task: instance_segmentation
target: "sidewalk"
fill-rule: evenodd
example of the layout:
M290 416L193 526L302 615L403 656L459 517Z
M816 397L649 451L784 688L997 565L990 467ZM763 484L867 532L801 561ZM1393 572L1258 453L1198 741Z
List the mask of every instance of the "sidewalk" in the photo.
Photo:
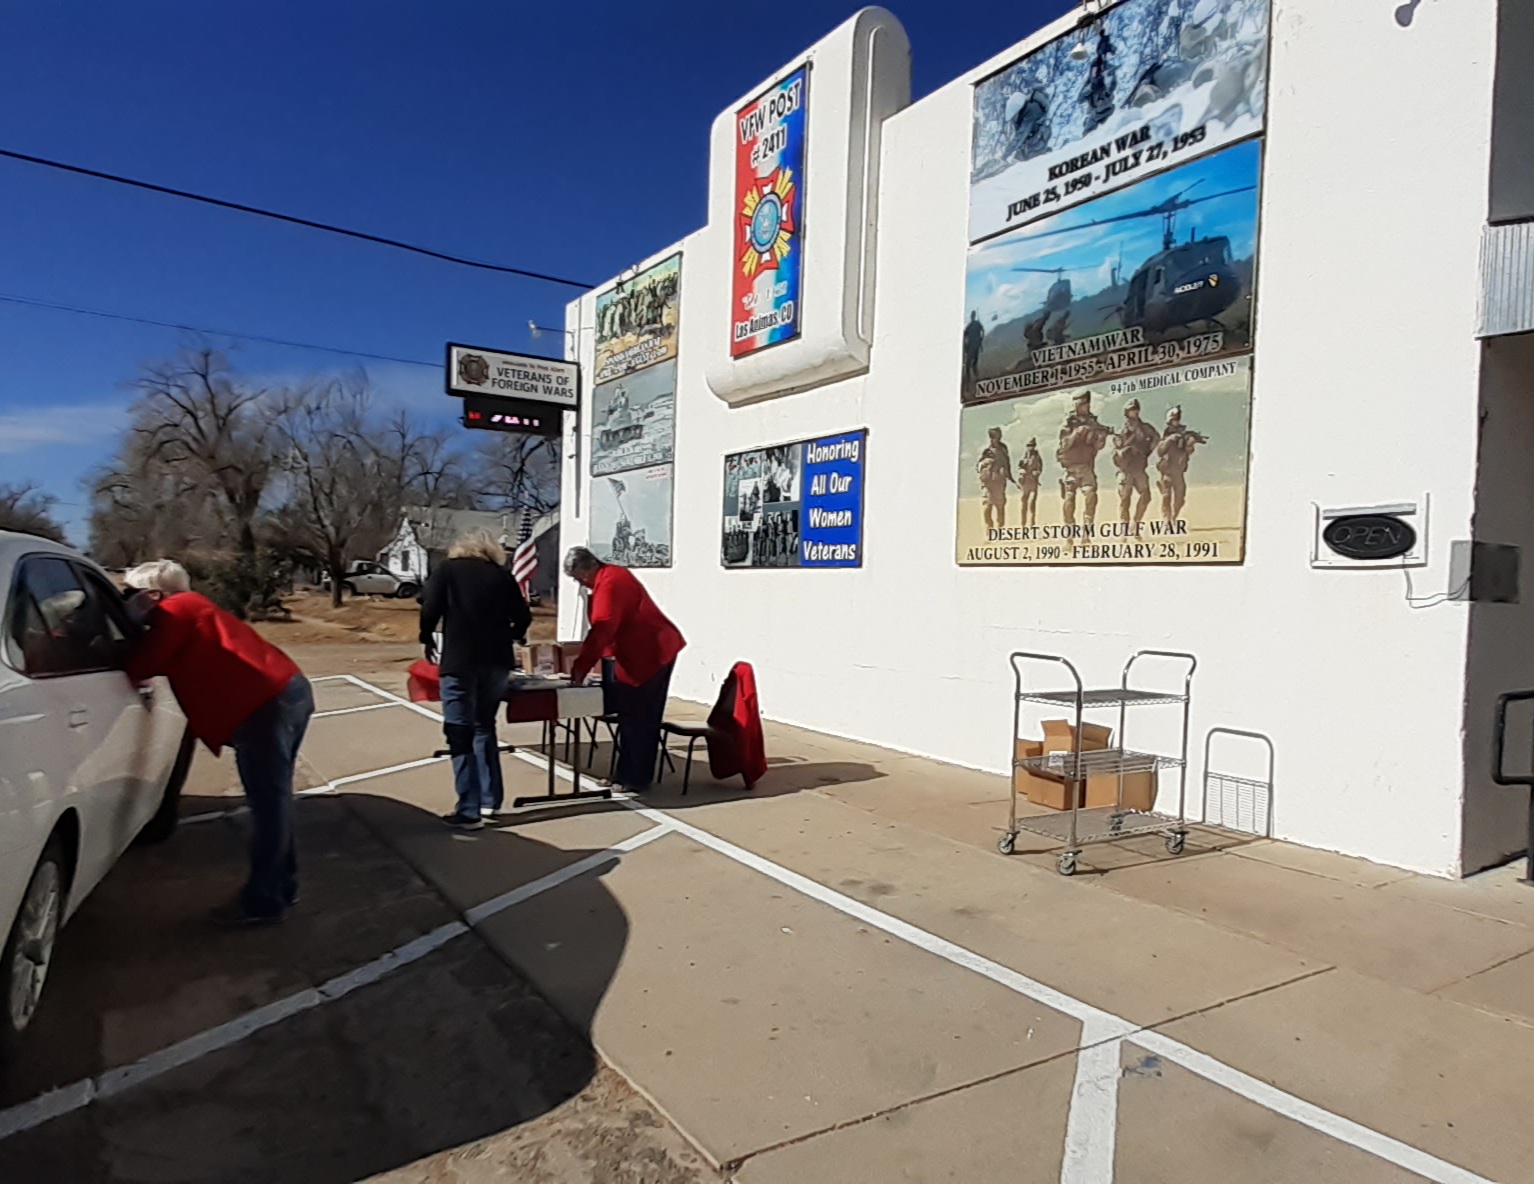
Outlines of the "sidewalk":
M1068 1181L1534 1179L1534 1132L1522 1114L1534 1077L1534 897L1510 869L1456 885L1272 842L1197 831L1177 860L1157 840L1088 848L1075 878L1058 877L1045 845L1021 835L1015 857L994 851L1007 812L1004 780L782 725L767 725L773 771L754 794L712 784L701 766L685 799L677 776L644 800L645 812L595 801L522 812L505 826L552 849L589 850L643 840L608 866L501 912L479 932L566 1014L589 1024L595 1046L727 1174L749 1184L954 1179ZM391 799L429 807L447 800L447 769L429 766L379 777L347 800L461 912L486 900L483 878L508 874L482 845L395 822ZM373 768L431 751L433 722L400 709L346 715L312 737L307 755L326 779L355 773L357 729L368 729ZM586 960L595 886L618 901L630 931L621 962L594 976ZM508 793L541 791L541 772L513 758ZM675 703L672 718L700 717L704 709ZM398 693L398 674L374 681Z

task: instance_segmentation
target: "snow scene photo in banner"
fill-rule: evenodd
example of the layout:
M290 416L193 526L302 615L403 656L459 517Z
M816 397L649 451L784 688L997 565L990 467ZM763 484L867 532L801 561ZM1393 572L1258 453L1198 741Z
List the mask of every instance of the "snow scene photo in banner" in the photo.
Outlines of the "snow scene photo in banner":
M669 462L673 459L677 362L673 359L594 387L593 398L593 423L591 433L591 473L596 477Z
M969 248L963 313L961 400L972 403L1123 377L1133 373L1247 352L1252 348L1262 142L1251 139Z
M590 549L600 560L630 568L670 567L671 563L672 508L673 502L673 466L668 464L627 471L621 475L594 478L591 485L590 530Z
M596 323L594 384L602 384L651 365L677 358L681 254L677 253L596 295Z
M1083 28L1063 36L975 85L969 238L974 243L1070 207L1264 130L1269 32L1269 0L1127 0Z

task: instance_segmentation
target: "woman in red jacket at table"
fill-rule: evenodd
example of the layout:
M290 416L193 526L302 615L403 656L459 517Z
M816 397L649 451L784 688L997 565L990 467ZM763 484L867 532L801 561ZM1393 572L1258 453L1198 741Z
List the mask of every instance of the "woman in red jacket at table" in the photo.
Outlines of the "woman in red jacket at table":
M618 786L631 790L646 790L653 780L663 719L674 662L686 643L677 628L659 609L635 576L623 567L603 563L584 547L571 549L565 561L565 572L590 591L589 631L572 669L572 679L578 686L605 656L614 658L616 681L611 689L619 734Z
M296 858L292 828L293 778L299 748L315 706L310 685L293 660L247 625L192 590L186 569L169 559L140 565L126 574L125 583L137 592L128 600L129 613L147 628L126 670L137 683L159 675L167 677L193 734L217 756L225 745L233 746L252 824L249 877L237 900L215 911L216 920L238 926L276 923L297 900Z

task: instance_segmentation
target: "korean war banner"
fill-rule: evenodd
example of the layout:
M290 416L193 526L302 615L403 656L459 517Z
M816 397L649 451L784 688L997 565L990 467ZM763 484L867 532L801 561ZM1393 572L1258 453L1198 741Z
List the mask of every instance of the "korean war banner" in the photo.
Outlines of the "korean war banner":
M974 100L969 239L976 242L1075 205L1260 132L1264 127L1269 33L1269 0L1127 0L1094 22L1047 45L976 85Z
M1110 382L966 407L962 410L956 559L960 565L1152 564L1234 564L1243 561L1251 387L1251 356L1247 355L1131 376Z

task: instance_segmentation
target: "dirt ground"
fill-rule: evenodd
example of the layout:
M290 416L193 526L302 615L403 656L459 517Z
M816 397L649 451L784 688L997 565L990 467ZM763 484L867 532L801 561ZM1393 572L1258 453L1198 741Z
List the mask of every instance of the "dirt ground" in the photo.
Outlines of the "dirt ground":
M265 637L282 646L340 643L373 644L383 642L415 643L417 637L419 605L412 599L387 599L380 597L346 597L340 609L333 607L328 592L298 592L284 599L293 619L259 622L256 627ZM534 619L529 639L533 641L556 641L556 609L551 605L541 605L533 609Z

